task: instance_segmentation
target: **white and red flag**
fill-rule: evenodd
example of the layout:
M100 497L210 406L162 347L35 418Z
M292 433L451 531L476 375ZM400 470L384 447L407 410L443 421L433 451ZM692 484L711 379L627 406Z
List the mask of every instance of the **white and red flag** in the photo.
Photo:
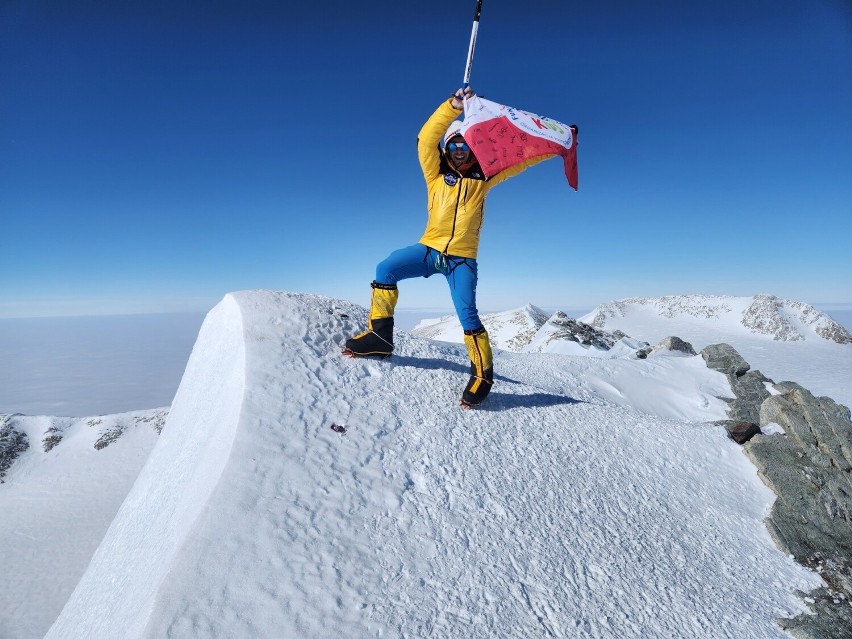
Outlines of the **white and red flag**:
M577 191L578 185L578 174L576 149L577 143L575 134L568 125L524 111L496 103L476 96L464 100L464 118L460 128L460 133L471 147L486 177L491 177L504 170L533 158L558 155L563 158L565 174L570 185Z

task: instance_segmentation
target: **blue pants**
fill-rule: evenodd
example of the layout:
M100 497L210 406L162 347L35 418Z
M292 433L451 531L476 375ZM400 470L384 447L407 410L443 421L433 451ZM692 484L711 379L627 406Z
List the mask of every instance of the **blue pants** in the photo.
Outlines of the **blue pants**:
M476 259L441 255L442 253L419 243L392 252L387 258L376 266L376 281L381 284L396 285L399 280L417 277L428 277L437 273L445 274L455 309L464 330L478 330L483 328L476 306L477 264Z

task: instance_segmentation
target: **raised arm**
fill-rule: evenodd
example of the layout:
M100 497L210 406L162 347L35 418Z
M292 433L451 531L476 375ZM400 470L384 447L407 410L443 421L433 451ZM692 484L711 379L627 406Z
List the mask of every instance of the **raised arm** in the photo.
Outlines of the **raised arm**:
M437 150L438 146L449 126L463 111L463 98L473 94L469 86L463 93L460 88L449 100L443 101L422 127L418 135L418 155L422 170L427 183L436 178L439 172L440 164L440 155Z

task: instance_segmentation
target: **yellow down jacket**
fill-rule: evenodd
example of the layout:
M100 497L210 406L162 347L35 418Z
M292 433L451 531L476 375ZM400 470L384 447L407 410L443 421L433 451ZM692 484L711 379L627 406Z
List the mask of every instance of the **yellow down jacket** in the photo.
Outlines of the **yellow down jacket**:
M460 174L446 161L442 162L442 154L439 144L450 125L460 114L448 100L443 102L424 124L418 136L418 156L427 186L428 198L428 221L420 243L446 254L461 257L476 258L484 216L484 208L486 195L492 187L547 158L540 157L509 168L488 179L470 177Z

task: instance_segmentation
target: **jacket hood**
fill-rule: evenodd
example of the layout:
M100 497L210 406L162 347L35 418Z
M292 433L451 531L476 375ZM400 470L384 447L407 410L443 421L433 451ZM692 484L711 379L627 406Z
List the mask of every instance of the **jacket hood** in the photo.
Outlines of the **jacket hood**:
M446 148L447 141L453 137L457 135L461 135L460 131L462 127L463 121L459 120L456 120L451 123L446 132L443 138L442 148Z

